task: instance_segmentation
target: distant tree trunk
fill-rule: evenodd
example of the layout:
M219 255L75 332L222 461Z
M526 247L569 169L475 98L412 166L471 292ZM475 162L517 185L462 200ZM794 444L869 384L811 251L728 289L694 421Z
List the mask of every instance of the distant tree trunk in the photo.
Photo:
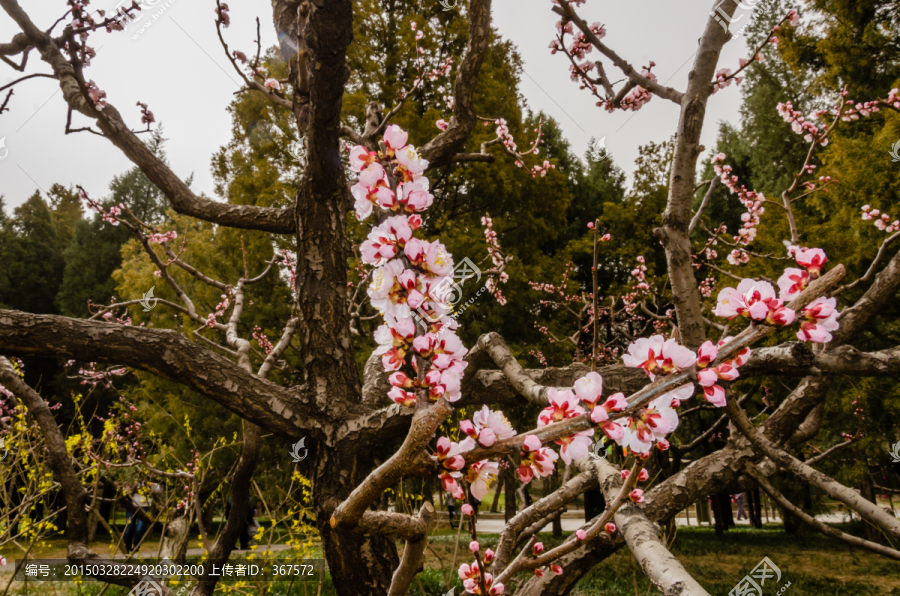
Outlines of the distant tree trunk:
M734 528L736 524L734 517L734 512L732 508L731 495L728 493L721 493L722 505L724 511L726 524L728 529Z
M704 523L711 524L710 513L710 503L708 497L703 497L696 502L697 520L699 527Z
M715 529L717 536L720 536L731 527L734 527L734 521L731 506L730 495L726 493L720 493L712 496L713 513L715 520Z
M555 538L560 538L562 535L562 525L561 521L562 519L562 515L565 510L565 508L558 516L553 519L552 526L552 536Z
M797 519L790 513L780 508L777 510L779 511L783 521L783 525L785 533L792 536L799 534L799 524Z
M602 491L599 489L590 489L584 492L585 522L589 521L599 515L605 510L606 504Z
M212 499L208 496L201 501L207 504L202 510L204 528L208 535L213 536L215 532L213 525L216 509L216 500Z
M495 491L494 498L490 510L491 513L497 513L498 511L499 502L501 491L506 485L505 481L505 475L500 475Z
M88 546L94 540L98 523L97 516L92 513L90 513L87 520L88 524L87 542ZM93 487L91 503L91 510L97 510L99 482L95 482Z
M757 528L762 528L762 515L761 506L760 491L758 487L754 487L746 491L748 510L751 526Z
M504 468L501 473L503 477L504 486L505 502L504 501L505 508L504 515L506 523L517 513L517 507L515 487L516 483L514 477L515 472L509 468Z
M116 491L116 487L111 484L105 484L102 491L102 495L104 499L108 499L100 503L99 512L105 521L110 522L111 515L113 508L113 501ZM105 528L101 526L97 531L99 533L107 533Z
M877 499L872 481L868 471L867 461L864 454L860 453L859 456L861 461L865 467L866 471L863 475L860 485L860 495L875 504ZM878 544L885 544L884 538L881 532L871 524L865 523L864 525L865 539Z

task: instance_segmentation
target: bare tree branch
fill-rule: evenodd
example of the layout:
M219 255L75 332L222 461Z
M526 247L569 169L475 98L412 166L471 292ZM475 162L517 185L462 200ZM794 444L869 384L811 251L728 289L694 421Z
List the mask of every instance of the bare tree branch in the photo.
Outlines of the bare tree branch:
M896 560L900 561L900 551L847 534L814 518L792 503L778 491L754 465L748 462L744 469L760 486L765 492L785 510L789 512L811 527L826 535L836 538L856 547Z
M0 0L0 5L22 30L28 42L36 47L42 58L53 70L55 77L59 79L63 97L71 108L94 120L104 135L130 159L162 191L176 211L224 226L265 231L276 233L291 233L295 231L295 223L290 209L284 209L220 203L195 195L184 182L131 131L113 105L109 104L100 111L90 104L76 75L75 69L62 53L52 38L37 27L15 0Z
M840 501L860 514L863 518L891 535L894 540L900 540L900 521L888 514L853 490L805 464L779 448L754 427L743 411L730 397L726 406L726 413L743 435L748 438L755 449L772 460L782 468L793 473L814 486L822 490L831 497Z
M388 596L406 596L413 580L424 564L425 552L428 541L427 531L418 537L407 539L402 558L400 564L394 572ZM421 507L418 518L426 528L430 525L434 514L434 507L427 499Z

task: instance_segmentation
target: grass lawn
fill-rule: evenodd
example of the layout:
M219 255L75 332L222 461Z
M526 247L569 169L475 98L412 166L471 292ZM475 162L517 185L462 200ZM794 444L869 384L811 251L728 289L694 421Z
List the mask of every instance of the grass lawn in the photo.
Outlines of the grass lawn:
M789 581L792 585L784 591L784 596L869 596L900 595L900 563L853 549L841 542L821 535L787 536L779 526L772 525L761 530L742 528L730 530L719 540L711 528L680 528L672 551L705 589L714 596L724 596L752 569L766 556L781 569L782 579L773 590L768 590L768 580L764 588L764 596L771 596ZM572 596L648 596L659 593L650 584L624 547L580 581ZM429 551L428 570L420 575L426 596L440 596L446 592L438 558L443 558L445 567L449 568L455 541L455 535L435 537L434 549L438 556ZM469 561L467 546L469 540L463 535L456 564ZM495 546L498 536L479 537L483 548ZM846 532L857 534L861 528L858 523L839 526ZM540 534L546 547L560 543L548 534ZM422 596L420 588L414 583L409 595ZM461 594L461 583L456 580L456 595Z

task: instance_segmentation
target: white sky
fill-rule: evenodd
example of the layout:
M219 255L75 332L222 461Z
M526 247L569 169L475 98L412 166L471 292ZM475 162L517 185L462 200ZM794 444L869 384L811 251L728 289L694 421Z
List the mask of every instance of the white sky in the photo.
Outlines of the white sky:
M86 71L135 129L140 128L138 101L148 103L169 140L166 149L174 171L183 178L194 175L193 189L212 195L213 183L209 165L213 153L230 139L230 118L226 110L239 81L217 40L212 0L144 0L144 16L122 33L95 32L90 39L99 54ZM502 35L515 43L525 62L520 90L532 110L542 110L557 119L577 155L582 156L591 137L604 138L617 164L630 173L640 145L669 138L677 126L678 106L655 96L641 111L609 114L568 78L567 59L562 55L551 56L548 46L554 36L556 19L549 0L493 0L494 23ZM7 113L0 114L0 139L5 138L6 149L0 148L0 187L8 209L20 204L38 188L46 190L54 183L83 185L94 198L106 195L111 178L133 166L109 141L89 133L64 134L67 111L56 81L36 78L17 85ZM609 31L604 41L637 68L653 60L659 81L683 91L697 44L713 4L713 0L631 0L624 2L587 2L579 12L589 22L602 22ZM260 18L264 48L275 43L269 0L243 0L231 3L232 26L224 31L230 48L254 52L255 16ZM720 120L737 120L741 93L733 86L710 98L702 141L711 148ZM38 25L45 29L65 12L64 0L20 1ZM742 37L726 45L720 67L736 68L738 59L747 53ZM0 40L8 41L18 30L6 13L0 10ZM0 62L0 87L23 75ZM32 52L26 73L49 72L49 68ZM120 0L93 0L92 7L113 10ZM75 114L75 125L84 125L88 120ZM616 79L611 66L606 71Z

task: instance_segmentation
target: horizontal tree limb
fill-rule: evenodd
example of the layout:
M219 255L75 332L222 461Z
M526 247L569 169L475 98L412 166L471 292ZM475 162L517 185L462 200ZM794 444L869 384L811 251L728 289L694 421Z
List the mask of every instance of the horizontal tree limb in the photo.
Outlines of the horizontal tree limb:
M828 374L851 376L900 376L900 346L873 352L862 352L849 344L834 347L826 346L824 350L817 353L812 351L807 344L800 342L791 342L772 347L764 347L753 350L750 360L740 371L742 376L761 375L791 375L802 376Z
M192 342L181 333L171 330L152 329L50 315L42 315L0 309L0 354L21 356L30 355L66 357L82 361L92 361L123 364L187 386L245 419L251 421L276 434L299 438L305 428L321 428L322 422L314 401L306 399L298 389L287 389L269 381L261 379L225 358Z

